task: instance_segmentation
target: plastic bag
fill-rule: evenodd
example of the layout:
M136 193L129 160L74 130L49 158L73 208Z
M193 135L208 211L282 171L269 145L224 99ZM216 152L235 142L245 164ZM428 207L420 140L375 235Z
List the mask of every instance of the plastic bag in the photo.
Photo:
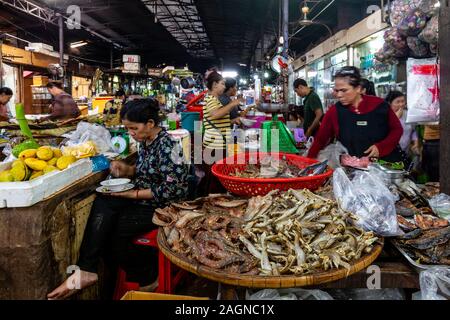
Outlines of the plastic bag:
M425 42L430 44L437 45L438 41L439 33L439 20L438 16L435 16L428 22L426 27L424 29L419 35L419 39Z
M389 28L384 34L384 38L386 43L392 48L394 48L400 51L403 50L407 49L407 45L406 38L400 34L397 28Z
M436 58L426 59L414 59L410 58L407 62L407 98L408 110L406 123L433 123L439 121L440 108L439 93L439 89L438 66Z
M430 56L429 44L426 44L428 43L422 41L416 37L408 37L407 39L408 47L410 48L411 52L411 56L415 58L425 58Z
M333 186L335 198L339 201L343 209L355 214L358 218L357 225L368 231L372 231L381 236L395 236L403 234L398 225L395 206L395 198L379 178L367 172L357 171L351 182L342 168L335 169L333 180Z
M11 145L12 144L8 144L10 143L6 144L2 151L2 152L6 157L2 162L2 163L6 163L11 162L17 160L17 158L13 155L12 151L13 149Z
M431 17L435 16L439 11L439 7L437 6L436 5L438 1L436 0L420 0L420 3L418 4L418 8L428 16Z
M420 4L422 0L394 0L391 2L390 9L390 21L392 25L393 26L397 26L401 22L408 12L410 12L412 8L413 9L417 8Z
M341 167L340 158L340 156L344 154L348 154L348 150L339 142L333 144L331 144L319 153L318 157L318 161L322 162L326 160L328 160L328 164L331 168L335 169Z
M362 288L358 289L327 289L328 293L336 300L406 300L405 292L401 289L392 288L376 289L367 289Z
M80 122L78 125L76 130L63 136L70 140L65 144L68 146L72 146L84 143L88 141L92 141L95 143L97 151L100 153L104 153L112 150L111 139L111 135L107 129L97 124L92 124L85 122Z
M450 196L442 193L440 194L435 196L429 200L429 202L430 206L435 214L442 218L446 219L450 221Z
M255 293L251 294L247 291L246 296L246 300L333 300L332 296L326 292L321 290L309 290L298 288L294 288L290 289L267 289L261 290Z
M419 277L420 281L421 295L422 300L450 300L450 268L446 267L433 267L421 272Z
M420 10L416 8L409 11L407 15L405 16L397 27L400 34L404 36L416 36L426 27L427 23L427 15Z

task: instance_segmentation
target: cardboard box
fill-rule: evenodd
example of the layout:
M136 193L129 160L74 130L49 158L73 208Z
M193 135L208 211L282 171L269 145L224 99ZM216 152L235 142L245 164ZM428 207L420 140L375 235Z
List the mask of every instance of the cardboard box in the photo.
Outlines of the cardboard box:
M43 86L47 85L49 81L48 77L44 76L33 76L33 85L38 86Z
M120 299L123 300L209 300L209 298L205 297L197 297L189 296L175 295L163 294L153 293L134 291L129 291Z

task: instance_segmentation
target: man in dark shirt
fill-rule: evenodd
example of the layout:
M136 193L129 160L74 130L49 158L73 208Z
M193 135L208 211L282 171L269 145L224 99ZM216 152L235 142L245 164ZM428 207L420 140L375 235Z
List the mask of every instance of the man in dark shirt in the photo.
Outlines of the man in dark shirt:
M55 82L50 82L46 85L49 92L53 96L53 100L50 109L51 114L47 117L41 119L40 121L51 120L66 120L79 117L81 113L76 103L71 96L62 90L62 84Z
M294 82L294 89L297 95L303 98L304 110L304 132L307 137L314 136L318 129L320 125L320 121L323 115L323 110L322 103L318 95L310 88L305 80L301 79L296 79Z

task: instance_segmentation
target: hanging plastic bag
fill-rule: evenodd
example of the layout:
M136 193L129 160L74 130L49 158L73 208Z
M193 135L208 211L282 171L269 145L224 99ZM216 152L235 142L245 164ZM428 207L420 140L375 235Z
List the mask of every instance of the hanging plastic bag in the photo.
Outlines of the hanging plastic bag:
M424 29L419 35L419 39L427 43L436 45L438 44L439 32L439 17L435 16L428 22L426 27Z
M372 231L381 236L397 236L403 234L398 225L395 206L395 198L379 178L367 172L356 172L351 182L343 170L339 168L335 170L333 178L333 186L335 198L339 201L343 209L355 214L358 218L357 225L368 231Z
M436 16L436 15L439 11L439 7L437 6L436 5L438 1L439 0L420 0L420 2L417 7L429 17L431 17Z
M386 43L391 47L396 49L400 51L407 49L407 47L406 38L400 34L397 28L389 28L384 34L385 43Z
M436 58L426 59L414 59L410 58L407 62L407 105L408 103L407 123L431 123L439 121L440 108L439 93L439 83L438 66Z
M415 58L425 58L430 56L429 44L420 40L419 38L415 37L408 37L407 40L408 47L410 48L411 52L411 56Z
M111 139L111 135L107 129L97 124L92 124L85 122L80 122L78 125L76 130L67 134L62 135L70 140L66 142L66 145L70 147L78 145L85 143L92 140L95 144L97 152L102 154L112 150Z
M427 15L417 8L416 8L409 11L407 15L405 16L397 27L400 34L404 36L418 36L421 31L426 27L427 23Z
M440 194L435 196L429 200L429 202L430 206L435 214L442 218L446 219L450 221L450 196L442 193Z
M450 300L450 268L446 267L433 267L421 272L419 277L420 281L421 295L422 300Z
M348 154L348 150L339 142L328 145L324 150L320 151L320 152L318 156L318 161L322 162L326 160L328 160L328 166L329 166L334 169L341 167L340 158L340 156L344 154Z
M397 26L403 19L410 10L418 7L422 0L393 0L391 3L389 10L390 12L390 21L392 25L393 26Z

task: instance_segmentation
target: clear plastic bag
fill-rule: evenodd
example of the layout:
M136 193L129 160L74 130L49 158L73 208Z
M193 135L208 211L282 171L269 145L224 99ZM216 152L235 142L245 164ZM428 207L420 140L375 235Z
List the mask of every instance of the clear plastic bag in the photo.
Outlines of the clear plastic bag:
M367 172L357 171L351 182L342 168L335 169L333 180L333 186L335 198L339 201L343 209L355 214L358 218L357 224L364 229L368 231L372 231L381 236L397 236L403 234L398 225L395 206L395 198L379 178Z
M11 162L17 159L13 154L12 151L13 148L12 147L10 143L6 144L2 151L2 153L7 157L1 162L6 163Z
M406 300L405 292L401 289L392 288L376 289L367 289L361 288L359 289L331 289L327 290L330 295L336 300Z
M291 289L267 289L261 290L252 294L248 290L246 293L246 300L333 300L332 296L326 292L321 290L309 290L298 288L293 288Z
M318 157L318 161L322 162L326 160L328 160L328 164L331 168L335 169L341 167L340 158L340 156L344 154L348 154L348 150L339 142L333 144L331 144L319 153Z
M413 9L417 8L423 0L394 0L391 2L390 9L390 21L392 25L393 26L397 26L403 19L407 14L409 12Z
M450 221L450 196L442 193L440 194L435 196L429 200L430 207L432 208L433 212L439 216L440 217L446 219Z
M112 150L111 139L111 135L107 129L97 124L92 124L85 122L80 122L78 125L76 130L63 136L70 140L65 144L68 146L72 146L84 143L88 141L92 141L95 143L98 153L105 153Z
M430 53L429 44L420 40L419 38L415 37L408 37L407 39L408 47L410 48L411 52L411 56L415 58L425 58L430 56Z
M432 267L432 268L425 270L420 273L421 300L450 300L450 268L446 267Z

